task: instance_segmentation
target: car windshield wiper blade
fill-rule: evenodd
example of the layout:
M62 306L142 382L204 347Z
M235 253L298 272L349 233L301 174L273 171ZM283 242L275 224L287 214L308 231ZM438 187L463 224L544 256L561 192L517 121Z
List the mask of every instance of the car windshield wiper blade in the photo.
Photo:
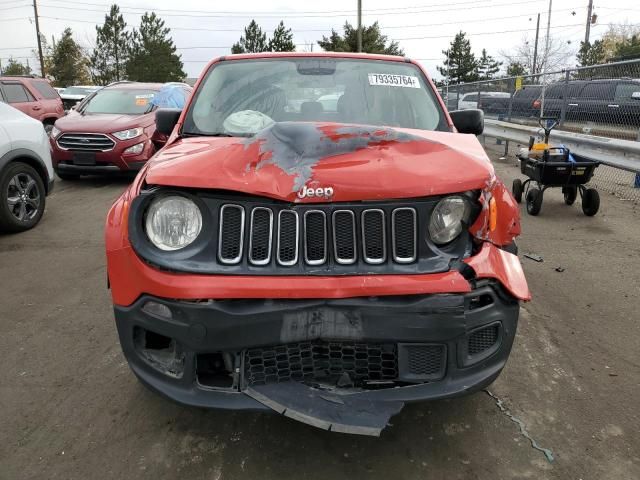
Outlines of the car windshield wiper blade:
M248 136L250 135L246 135L230 134L225 132L199 133L183 132L182 136L193 137L203 136L210 137L243 137Z

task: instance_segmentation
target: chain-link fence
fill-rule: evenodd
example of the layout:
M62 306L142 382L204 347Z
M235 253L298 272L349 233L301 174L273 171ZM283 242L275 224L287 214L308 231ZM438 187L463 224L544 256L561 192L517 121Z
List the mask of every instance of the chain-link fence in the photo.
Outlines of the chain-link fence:
M442 93L449 110L477 108L482 109L486 117L526 125L537 126L540 116L555 117L559 122L557 129L572 132L640 142L640 60L627 61L539 74L489 80L442 87ZM640 204L640 166L637 173L604 166L599 167L592 182L599 188Z

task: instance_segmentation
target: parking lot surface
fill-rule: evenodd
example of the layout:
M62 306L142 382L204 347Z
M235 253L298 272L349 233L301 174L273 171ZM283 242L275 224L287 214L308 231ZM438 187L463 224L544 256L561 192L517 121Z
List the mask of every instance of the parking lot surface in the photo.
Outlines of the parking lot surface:
M547 191L540 217L523 216L523 234L519 241L520 253L534 299L523 306L518 334L508 366L490 390L460 399L408 405L378 439L324 432L276 415L200 410L176 405L146 390L132 375L120 351L107 287L102 225L109 206L126 186L126 180L87 179L76 182L58 181L40 226L24 234L0 236L0 349L3 359L0 375L0 479L177 478L200 479L347 479L376 478L419 479L640 479L640 320L640 208L603 193L601 212L593 218L584 217L578 205L565 207L559 191ZM499 174L508 185L519 172L512 161L499 161L497 151L490 152ZM527 252L542 256L542 263L522 256Z

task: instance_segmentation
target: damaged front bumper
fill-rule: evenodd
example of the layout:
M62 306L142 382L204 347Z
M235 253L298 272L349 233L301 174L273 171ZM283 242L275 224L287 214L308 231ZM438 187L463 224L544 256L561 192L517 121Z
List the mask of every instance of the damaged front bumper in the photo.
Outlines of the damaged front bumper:
M519 311L519 301L493 280L477 281L471 293L391 296L332 299L248 299L193 301L167 300L145 295L128 307L115 306L116 323L124 353L135 374L149 387L180 403L201 407L232 409L271 409L322 428L354 433L379 434L390 416L398 412L405 402L452 397L476 391L491 383L505 366L515 335Z

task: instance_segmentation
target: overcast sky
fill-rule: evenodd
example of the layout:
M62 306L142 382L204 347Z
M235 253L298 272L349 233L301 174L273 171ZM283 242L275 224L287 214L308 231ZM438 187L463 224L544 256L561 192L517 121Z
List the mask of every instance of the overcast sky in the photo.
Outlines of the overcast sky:
M156 12L172 30L172 35L189 76L197 77L210 59L230 52L230 46L239 39L245 25L253 18L270 34L281 19L292 29L298 50L320 50L315 42L333 29L340 30L345 21L355 24L357 0L323 0L319 2L301 2L297 0L277 0L269 2L255 0L223 1L182 0L178 3L171 0L123 0L119 4L129 27L137 26L145 10ZM541 32L546 28L549 0L363 0L363 22L366 26L378 20L384 34L391 39L398 40L406 55L422 62L433 77L438 77L435 66L442 62L442 52L459 29L468 33L474 52L478 55L484 47L492 55L499 57L499 52L511 49L527 35L532 39L535 33L536 13L542 13ZM76 39L82 46L91 48L95 41L95 25L102 22L111 2L104 0L38 0L41 30L48 40L53 36L58 37L67 26L72 28ZM0 0L0 59L4 65L10 57L30 64L35 71L39 70L36 59L32 52L36 45L33 5L27 0ZM552 35L562 39L576 49L584 38L588 0L554 0L551 19ZM591 40L597 39L606 31L609 23L625 23L640 24L640 3L636 0L594 0L594 11L598 16L597 24L592 27Z

